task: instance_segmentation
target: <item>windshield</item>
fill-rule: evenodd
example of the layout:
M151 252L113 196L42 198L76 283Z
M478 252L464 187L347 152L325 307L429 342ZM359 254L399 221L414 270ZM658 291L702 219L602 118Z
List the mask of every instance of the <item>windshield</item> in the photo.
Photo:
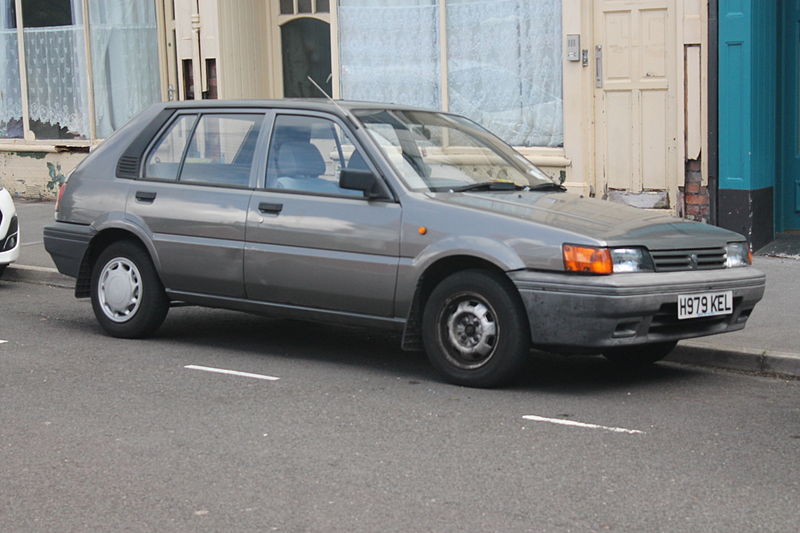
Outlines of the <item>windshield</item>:
M540 188L555 185L549 177L506 144L476 124L462 117L434 112L393 110L360 110L355 113L410 189L420 191L504 190L519 188Z

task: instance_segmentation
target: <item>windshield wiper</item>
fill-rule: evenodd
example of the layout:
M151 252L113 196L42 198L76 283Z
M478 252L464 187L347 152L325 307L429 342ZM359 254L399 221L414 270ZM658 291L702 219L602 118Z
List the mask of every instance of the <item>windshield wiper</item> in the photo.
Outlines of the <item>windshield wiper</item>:
M544 191L548 190L559 191L567 191L566 187L560 184L553 182L547 182L528 187L527 189L533 191Z
M491 191L496 190L500 191L517 190L523 189L523 187L509 181L486 181L455 187L448 188L451 192L461 192L481 190L486 190Z

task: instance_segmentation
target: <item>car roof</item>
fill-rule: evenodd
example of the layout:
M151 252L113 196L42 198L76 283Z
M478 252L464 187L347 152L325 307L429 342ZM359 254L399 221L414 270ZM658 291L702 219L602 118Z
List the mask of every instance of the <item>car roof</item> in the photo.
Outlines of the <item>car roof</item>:
M304 98L289 98L283 99L211 100L196 100L167 102L156 105L168 109L221 108L258 108L291 109L328 112L337 114L341 114L342 110L349 112L360 110L385 109L394 110L439 112L435 110L404 105L378 102L343 100L335 100Z

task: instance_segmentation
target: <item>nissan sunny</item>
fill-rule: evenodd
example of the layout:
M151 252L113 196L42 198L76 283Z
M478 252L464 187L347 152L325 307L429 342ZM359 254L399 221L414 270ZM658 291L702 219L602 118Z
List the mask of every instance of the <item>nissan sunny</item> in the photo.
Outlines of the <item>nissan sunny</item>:
M764 290L765 276L753 267L746 238L723 229L570 193L509 146L470 120L451 114L376 103L288 100L173 102L151 106L99 146L72 173L59 193L55 221L44 229L45 244L60 272L76 278L75 296L90 298L96 319L109 335L130 338L149 336L163 323L171 304L193 304L306 320L402 330L403 349L423 349L444 379L461 385L487 387L504 384L515 376L533 347L559 353L601 353L618 365L639 366L664 358L680 340L742 329Z

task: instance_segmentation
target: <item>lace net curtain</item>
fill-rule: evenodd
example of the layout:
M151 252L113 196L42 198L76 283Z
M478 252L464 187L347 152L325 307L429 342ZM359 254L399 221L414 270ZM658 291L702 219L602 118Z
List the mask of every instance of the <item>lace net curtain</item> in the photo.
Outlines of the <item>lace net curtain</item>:
M440 84L438 22L438 8L435 0L339 0L340 59L341 71L341 93L345 99L379 101L436 108L440 108Z
M561 48L561 0L438 0L446 2L447 54L447 91L450 111L467 116L484 125L511 144L519 146L563 146L563 130ZM344 98L371 100L440 108L440 72L439 9L436 0L340 0L339 17L341 80L341 93Z
M157 68L157 48L154 5L140 0L89 0L91 42L93 61L92 65L98 137L106 137L145 106L159 100L159 72ZM37 138L89 137L89 104L81 0L71 0L72 25L24 28L24 37L30 120ZM3 131L3 124L13 120L21 121L22 114L16 32L12 15L13 0L0 0L0 36L2 76L0 89L0 136L19 137L22 131Z
M21 92L20 92L17 35L14 25L14 15L12 10L13 0L0 0L0 137L21 137L22 131L15 121L21 121L22 113Z

